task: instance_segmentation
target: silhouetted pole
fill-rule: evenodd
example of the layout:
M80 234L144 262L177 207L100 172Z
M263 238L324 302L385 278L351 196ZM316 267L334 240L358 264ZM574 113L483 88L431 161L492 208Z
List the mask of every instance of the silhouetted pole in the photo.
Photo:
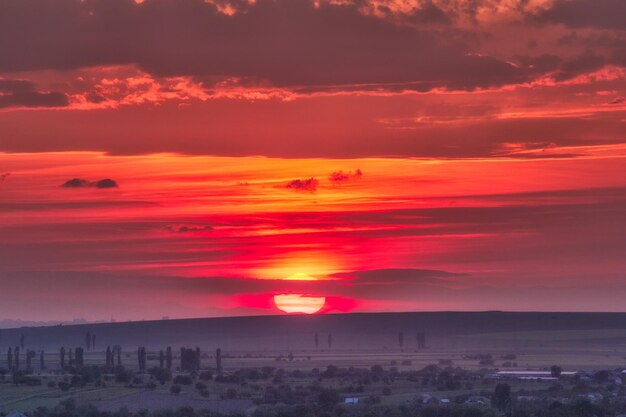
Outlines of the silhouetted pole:
M35 351L30 351L32 350L28 349L26 351L26 368L27 372L31 372L32 370L32 357L33 359L36 355Z
M61 347L60 352L60 363L61 369L64 369L65 367L65 359L66 351L64 347Z
M171 346L168 346L166 349L166 366L168 370L171 370L172 364L172 350Z
M222 376L223 371L222 366L222 362L221 349L219 348L217 348L216 353L216 368L218 376Z
M75 361L76 367L81 368L83 367L84 363L84 349L81 347L76 347L75 350Z

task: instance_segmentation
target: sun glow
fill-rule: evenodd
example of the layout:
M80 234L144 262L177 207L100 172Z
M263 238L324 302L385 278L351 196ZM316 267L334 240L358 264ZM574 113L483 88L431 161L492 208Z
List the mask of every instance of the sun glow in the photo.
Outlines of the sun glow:
M295 273L285 278L285 280L306 281L314 281L318 279L314 277L305 273L299 272L300 273Z
M278 294L274 296L274 302L277 308L282 311L288 313L295 313L314 314L320 311L324 306L326 301L325 297L308 296L303 294Z

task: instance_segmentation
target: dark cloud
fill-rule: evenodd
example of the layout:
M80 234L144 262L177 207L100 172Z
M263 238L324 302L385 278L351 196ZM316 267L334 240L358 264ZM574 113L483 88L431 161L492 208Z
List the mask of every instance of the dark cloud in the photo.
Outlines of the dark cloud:
M543 10L530 17L534 20L539 22L560 23L572 28L585 27L595 27L611 29L618 29L622 30L626 29L626 3L622 0L557 0L548 8Z
M62 187L71 188L77 188L86 187L90 186L90 182L84 179L77 178L73 178L73 179L66 181L62 186Z
M0 79L0 109L14 107L25 107L29 108L38 107L64 107L69 105L69 101L66 94L58 92L45 92L37 91L34 83L27 80L5 79Z
M461 30L431 29L422 23L447 23L451 18L432 2L425 2L408 15L416 25L399 25L394 20L363 13L360 9L361 2L338 4L322 2L317 6L310 0L264 0L238 5L239 11L231 16L221 13L214 4L197 0L170 1L149 0L137 5L133 0L93 0L82 2L71 0L24 0L20 2L4 2L0 4L0 38L13 40L0 45L0 72L48 69L67 69L103 65L135 64L154 75L161 76L236 77L251 83L287 87L357 84L418 83L415 87L419 92L441 87L453 90L471 90L527 81L534 76L533 71L490 56L473 54L467 42L470 36Z
M310 178L306 179L296 179L289 182L285 185L285 188L291 189L299 191L305 191L314 192L317 190L318 180L314 178Z
M213 230L213 227L207 225L185 224L175 224L173 225L169 225L164 228L167 230L176 233L180 233L197 232Z
M107 179L98 180L91 185L101 189L108 188L114 188L118 186L117 182L111 179Z
M452 23L454 16L447 13L430 0L423 2L420 7L416 7L404 16L407 21L414 24L426 25L431 24L436 24L447 25Z
M363 174L361 170L357 169L356 171L352 172L337 171L333 172L329 175L329 181L333 183L339 183L351 180L352 179L360 178Z
M351 279L351 282L355 284L379 284L383 285L394 284L439 284L446 281L441 278L458 278L468 276L465 274L460 274L439 270L432 270L407 268L405 269L388 269L366 270L338 273L331 276L337 278Z
M111 179L104 179L93 182L84 179L78 178L74 178L67 181L61 186L68 188L76 188L93 187L101 189L114 188L118 186L117 182Z

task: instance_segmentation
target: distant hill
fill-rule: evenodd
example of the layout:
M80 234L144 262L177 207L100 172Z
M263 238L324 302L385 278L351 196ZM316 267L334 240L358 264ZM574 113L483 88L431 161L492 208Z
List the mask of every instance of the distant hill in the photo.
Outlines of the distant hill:
M26 346L32 349L56 349L61 346L82 346L88 331L96 335L96 346L98 351L107 345L117 344L127 347L145 346L151 349L162 348L169 345L176 347L185 345L211 349L218 347L232 351L292 350L308 350L314 348L314 333L318 333L321 348L327 348L328 333L332 334L332 350L398 348L398 332L403 332L406 349L414 349L416 342L416 332L425 332L428 345L438 348L470 348L476 339L468 336L494 333L527 332L550 332L568 330L626 329L626 313L531 313L509 312L417 312L413 313L369 313L316 315L231 317L67 325L44 327L28 327L0 330L0 349L19 345L20 336L24 335Z

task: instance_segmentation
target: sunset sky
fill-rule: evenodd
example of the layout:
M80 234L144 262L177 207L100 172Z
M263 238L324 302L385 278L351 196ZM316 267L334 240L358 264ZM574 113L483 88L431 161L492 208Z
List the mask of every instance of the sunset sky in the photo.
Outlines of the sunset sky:
M37 320L126 320L284 313L304 306L321 313L443 310L624 311L626 295L626 0L0 0L0 319Z

